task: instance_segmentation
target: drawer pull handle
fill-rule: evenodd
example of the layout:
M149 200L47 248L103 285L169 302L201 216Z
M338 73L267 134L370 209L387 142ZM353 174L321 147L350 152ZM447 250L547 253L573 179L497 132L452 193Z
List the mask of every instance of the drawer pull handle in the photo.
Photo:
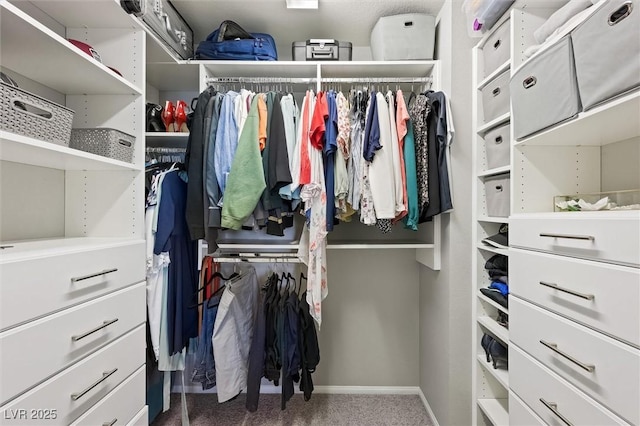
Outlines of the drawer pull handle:
M539 284L562 292L576 296L583 299L590 300L594 300L595 296L591 294L585 294L581 293L568 289L563 288L554 283L550 283L542 281L540 281Z
M572 239L579 240L594 241L595 237L587 235L580 235L560 234L540 233L539 236L542 237L555 238Z
M542 398L539 398L540 402L546 407L564 423L568 426L573 426L573 424L569 421L558 411L557 407L557 403L552 402L548 402Z
M119 419L115 418L111 421L109 422L105 422L101 425L104 426L112 426L116 424L118 420Z
M114 368L113 370L105 372L102 373L102 377L93 383L88 387L82 391L78 393L75 393L71 394L71 398L74 402L78 400L105 380L118 371L118 368Z
M105 328L114 323L118 321L118 317L114 319L105 321L100 325L86 332L79 335L76 335L71 337L72 341L76 342L100 330Z
M595 365L586 364L580 361L568 354L562 351L557 348L557 344L553 343L546 342L540 339L540 343L546 347L570 361L577 365L583 369L589 372L593 372L595 369Z
M79 277L77 277L71 278L71 282L74 283L88 279L103 275L109 274L118 271L117 267L112 269L109 269L105 270L95 273Z

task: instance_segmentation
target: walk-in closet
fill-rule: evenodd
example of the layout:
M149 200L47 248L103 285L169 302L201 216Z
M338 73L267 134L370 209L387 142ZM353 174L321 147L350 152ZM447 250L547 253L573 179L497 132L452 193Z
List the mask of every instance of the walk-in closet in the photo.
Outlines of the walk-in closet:
M640 425L640 0L0 0L0 425L234 425Z

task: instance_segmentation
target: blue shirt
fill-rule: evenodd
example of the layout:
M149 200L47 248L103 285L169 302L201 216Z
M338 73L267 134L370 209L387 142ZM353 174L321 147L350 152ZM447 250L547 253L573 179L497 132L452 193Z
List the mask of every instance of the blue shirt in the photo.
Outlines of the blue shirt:
M368 112L365 125L365 130L364 143L363 156L365 160L370 162L372 162L376 151L383 147L380 144L380 133L376 103L376 92L372 91L370 95L369 106Z
M240 95L230 90L224 97L221 107L216 136L216 141L214 157L214 166L218 184L223 196L226 186L226 181L229 174L238 143L239 136L235 116L234 100Z
M327 231L332 231L334 226L334 218L336 213L335 200L335 153L337 149L338 121L338 117L336 95L334 91L329 91L326 95L328 110L328 116L325 122L325 140L323 149L324 161L324 167L327 202L326 208L327 226Z

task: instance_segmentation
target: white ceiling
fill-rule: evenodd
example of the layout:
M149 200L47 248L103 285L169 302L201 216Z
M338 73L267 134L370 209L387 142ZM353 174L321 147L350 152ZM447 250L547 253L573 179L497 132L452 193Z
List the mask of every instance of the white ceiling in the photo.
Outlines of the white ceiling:
M319 0L319 8L314 10L286 9L286 0L172 0L172 3L193 29L195 46L217 27L224 20L231 20L236 22L249 32L261 32L270 34L275 38L280 59L289 59L291 54L291 42L314 38L331 38L341 41L353 42L353 46L369 46L370 32L379 17L404 13L428 13L436 16L446 0Z

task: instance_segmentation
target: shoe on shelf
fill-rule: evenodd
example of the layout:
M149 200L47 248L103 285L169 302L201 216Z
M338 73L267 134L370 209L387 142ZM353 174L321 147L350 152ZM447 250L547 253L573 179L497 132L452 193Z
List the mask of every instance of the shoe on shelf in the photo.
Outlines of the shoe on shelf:
M162 118L165 128L167 132L176 132L174 124L175 118L175 107L171 101L166 101L163 113L162 114Z
M481 345L484 350L486 355L486 359L488 363L491 362L491 358L489 349L491 344L494 340L495 339L491 336L485 333L482 338L481 341Z
M163 107L160 105L152 103L146 103L146 132L165 132L166 130L165 126L162 119Z
M189 131L187 124L187 116L188 106L186 102L182 100L178 100L176 103L176 107L174 116L175 120L175 131L178 132L188 133Z
M498 362L508 364L508 349L495 339L489 344L489 351L493 364L494 369L498 369Z

